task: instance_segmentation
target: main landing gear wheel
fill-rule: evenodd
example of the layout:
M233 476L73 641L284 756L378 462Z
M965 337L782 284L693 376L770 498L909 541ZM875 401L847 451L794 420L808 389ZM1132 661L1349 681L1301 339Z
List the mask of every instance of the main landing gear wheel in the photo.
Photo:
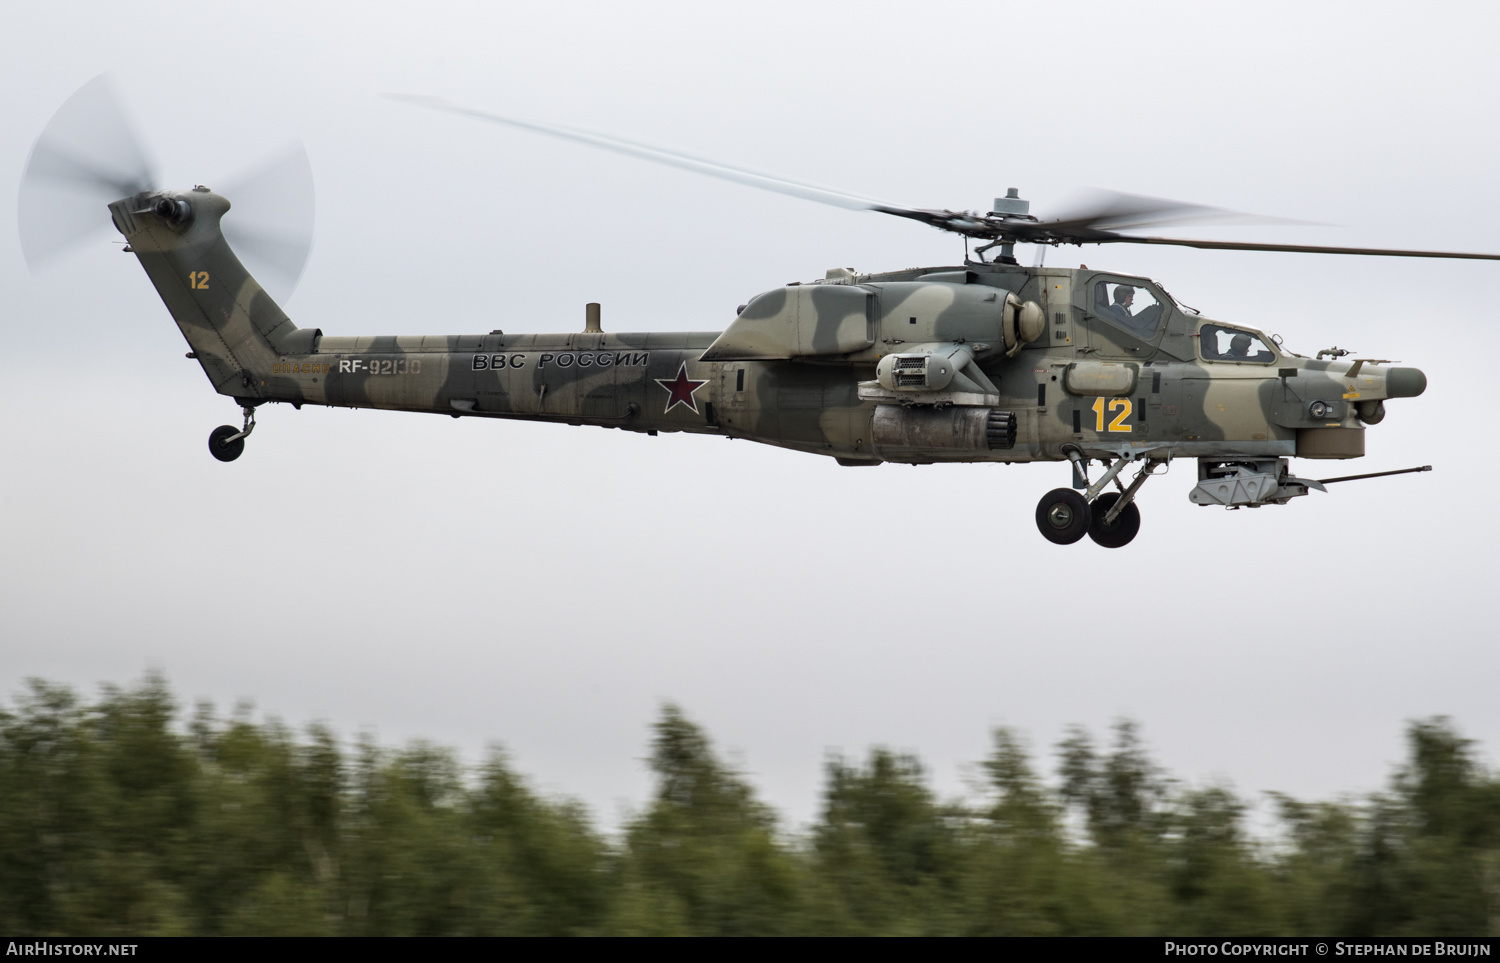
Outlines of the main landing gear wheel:
M229 462L238 458L243 452L245 445L243 434L240 429L227 425L222 425L212 431L209 440L209 448L214 457L223 462Z
M1106 548L1119 548L1131 542L1138 533L1140 525L1140 513L1135 501L1128 502L1111 523L1106 524L1105 519L1109 511L1122 496L1114 491L1099 495L1090 507L1092 517L1088 529L1088 536L1099 545Z
M244 440L254 430L255 424L254 405L260 402L242 403L244 422L243 428L237 430L231 426L224 425L214 429L209 438L209 448L214 457L223 462L229 462L236 459L242 454L245 444Z
M1053 543L1066 545L1076 542L1090 532L1091 512L1090 506L1081 495L1072 489L1060 488L1047 493L1038 504L1036 511L1036 523L1042 535Z

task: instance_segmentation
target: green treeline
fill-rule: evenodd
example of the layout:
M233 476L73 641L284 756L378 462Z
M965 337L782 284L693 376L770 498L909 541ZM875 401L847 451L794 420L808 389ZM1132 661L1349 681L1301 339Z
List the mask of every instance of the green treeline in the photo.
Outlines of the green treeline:
M804 835L789 835L747 782L717 757L705 732L668 706L651 732L655 795L616 837L602 834L579 805L538 796L497 751L475 770L461 766L451 751L421 743L393 751L364 741L347 751L324 726L297 735L277 723L218 717L206 706L182 723L165 683L152 678L133 690L108 690L92 705L60 687L37 683L0 716L0 931L26 935L187 934L847 934L1500 935L1500 776L1478 765L1472 745L1442 719L1411 724L1407 757L1386 791L1357 802L1307 802L1275 797L1281 832L1269 842L1248 835L1245 801L1224 787L1190 788L1171 780L1151 761L1133 724L1119 723L1104 746L1077 729L1057 747L1055 778L1044 780L1016 734L1000 729L982 769L988 794L965 805L934 797L917 758L876 748L865 761L829 759L820 817Z

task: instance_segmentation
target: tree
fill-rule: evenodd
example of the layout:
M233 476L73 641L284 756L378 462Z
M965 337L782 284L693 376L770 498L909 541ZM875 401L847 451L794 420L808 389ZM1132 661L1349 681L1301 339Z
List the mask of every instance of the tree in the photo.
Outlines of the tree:
M853 766L838 756L827 760L823 815L813 837L818 872L836 893L853 931L874 934L922 934L952 931L955 893L962 859L959 815L939 805L925 784L923 768L917 758L876 747L864 767Z
M650 765L657 779L652 803L628 828L620 876L620 900L607 928L622 933L678 932L695 935L768 935L796 931L802 874L793 856L776 836L773 812L754 798L752 788L717 759L705 734L674 706L667 705L654 727Z

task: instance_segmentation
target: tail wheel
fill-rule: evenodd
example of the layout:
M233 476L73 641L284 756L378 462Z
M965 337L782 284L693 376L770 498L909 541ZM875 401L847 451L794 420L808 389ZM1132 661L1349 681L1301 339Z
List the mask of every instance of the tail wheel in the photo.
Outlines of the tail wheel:
M1073 544L1089 533L1091 520L1090 506L1081 495L1072 489L1060 488L1047 493L1038 504L1036 511L1036 523L1041 534L1050 541L1057 544Z
M1091 506L1092 517L1087 534L1100 546L1108 548L1119 548L1131 542L1138 533L1140 526L1140 512L1134 500L1127 504L1110 524L1106 524L1104 520L1110 509L1121 497L1119 493L1109 492L1099 496Z
M229 425L222 425L212 431L209 440L209 448L214 457L223 462L229 462L238 458L243 452L245 445L243 437L228 441L232 437L241 434L241 430Z

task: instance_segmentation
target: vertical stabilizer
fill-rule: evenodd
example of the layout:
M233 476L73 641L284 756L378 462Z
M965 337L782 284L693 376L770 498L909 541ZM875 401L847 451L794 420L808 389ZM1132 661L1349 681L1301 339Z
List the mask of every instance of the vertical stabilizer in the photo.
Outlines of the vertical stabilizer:
M320 330L297 328L241 263L221 233L220 219L231 208L228 200L202 187L189 191L142 194L110 204L114 224L125 237L217 391L249 403L265 398L261 385L275 360L283 355L315 353Z

